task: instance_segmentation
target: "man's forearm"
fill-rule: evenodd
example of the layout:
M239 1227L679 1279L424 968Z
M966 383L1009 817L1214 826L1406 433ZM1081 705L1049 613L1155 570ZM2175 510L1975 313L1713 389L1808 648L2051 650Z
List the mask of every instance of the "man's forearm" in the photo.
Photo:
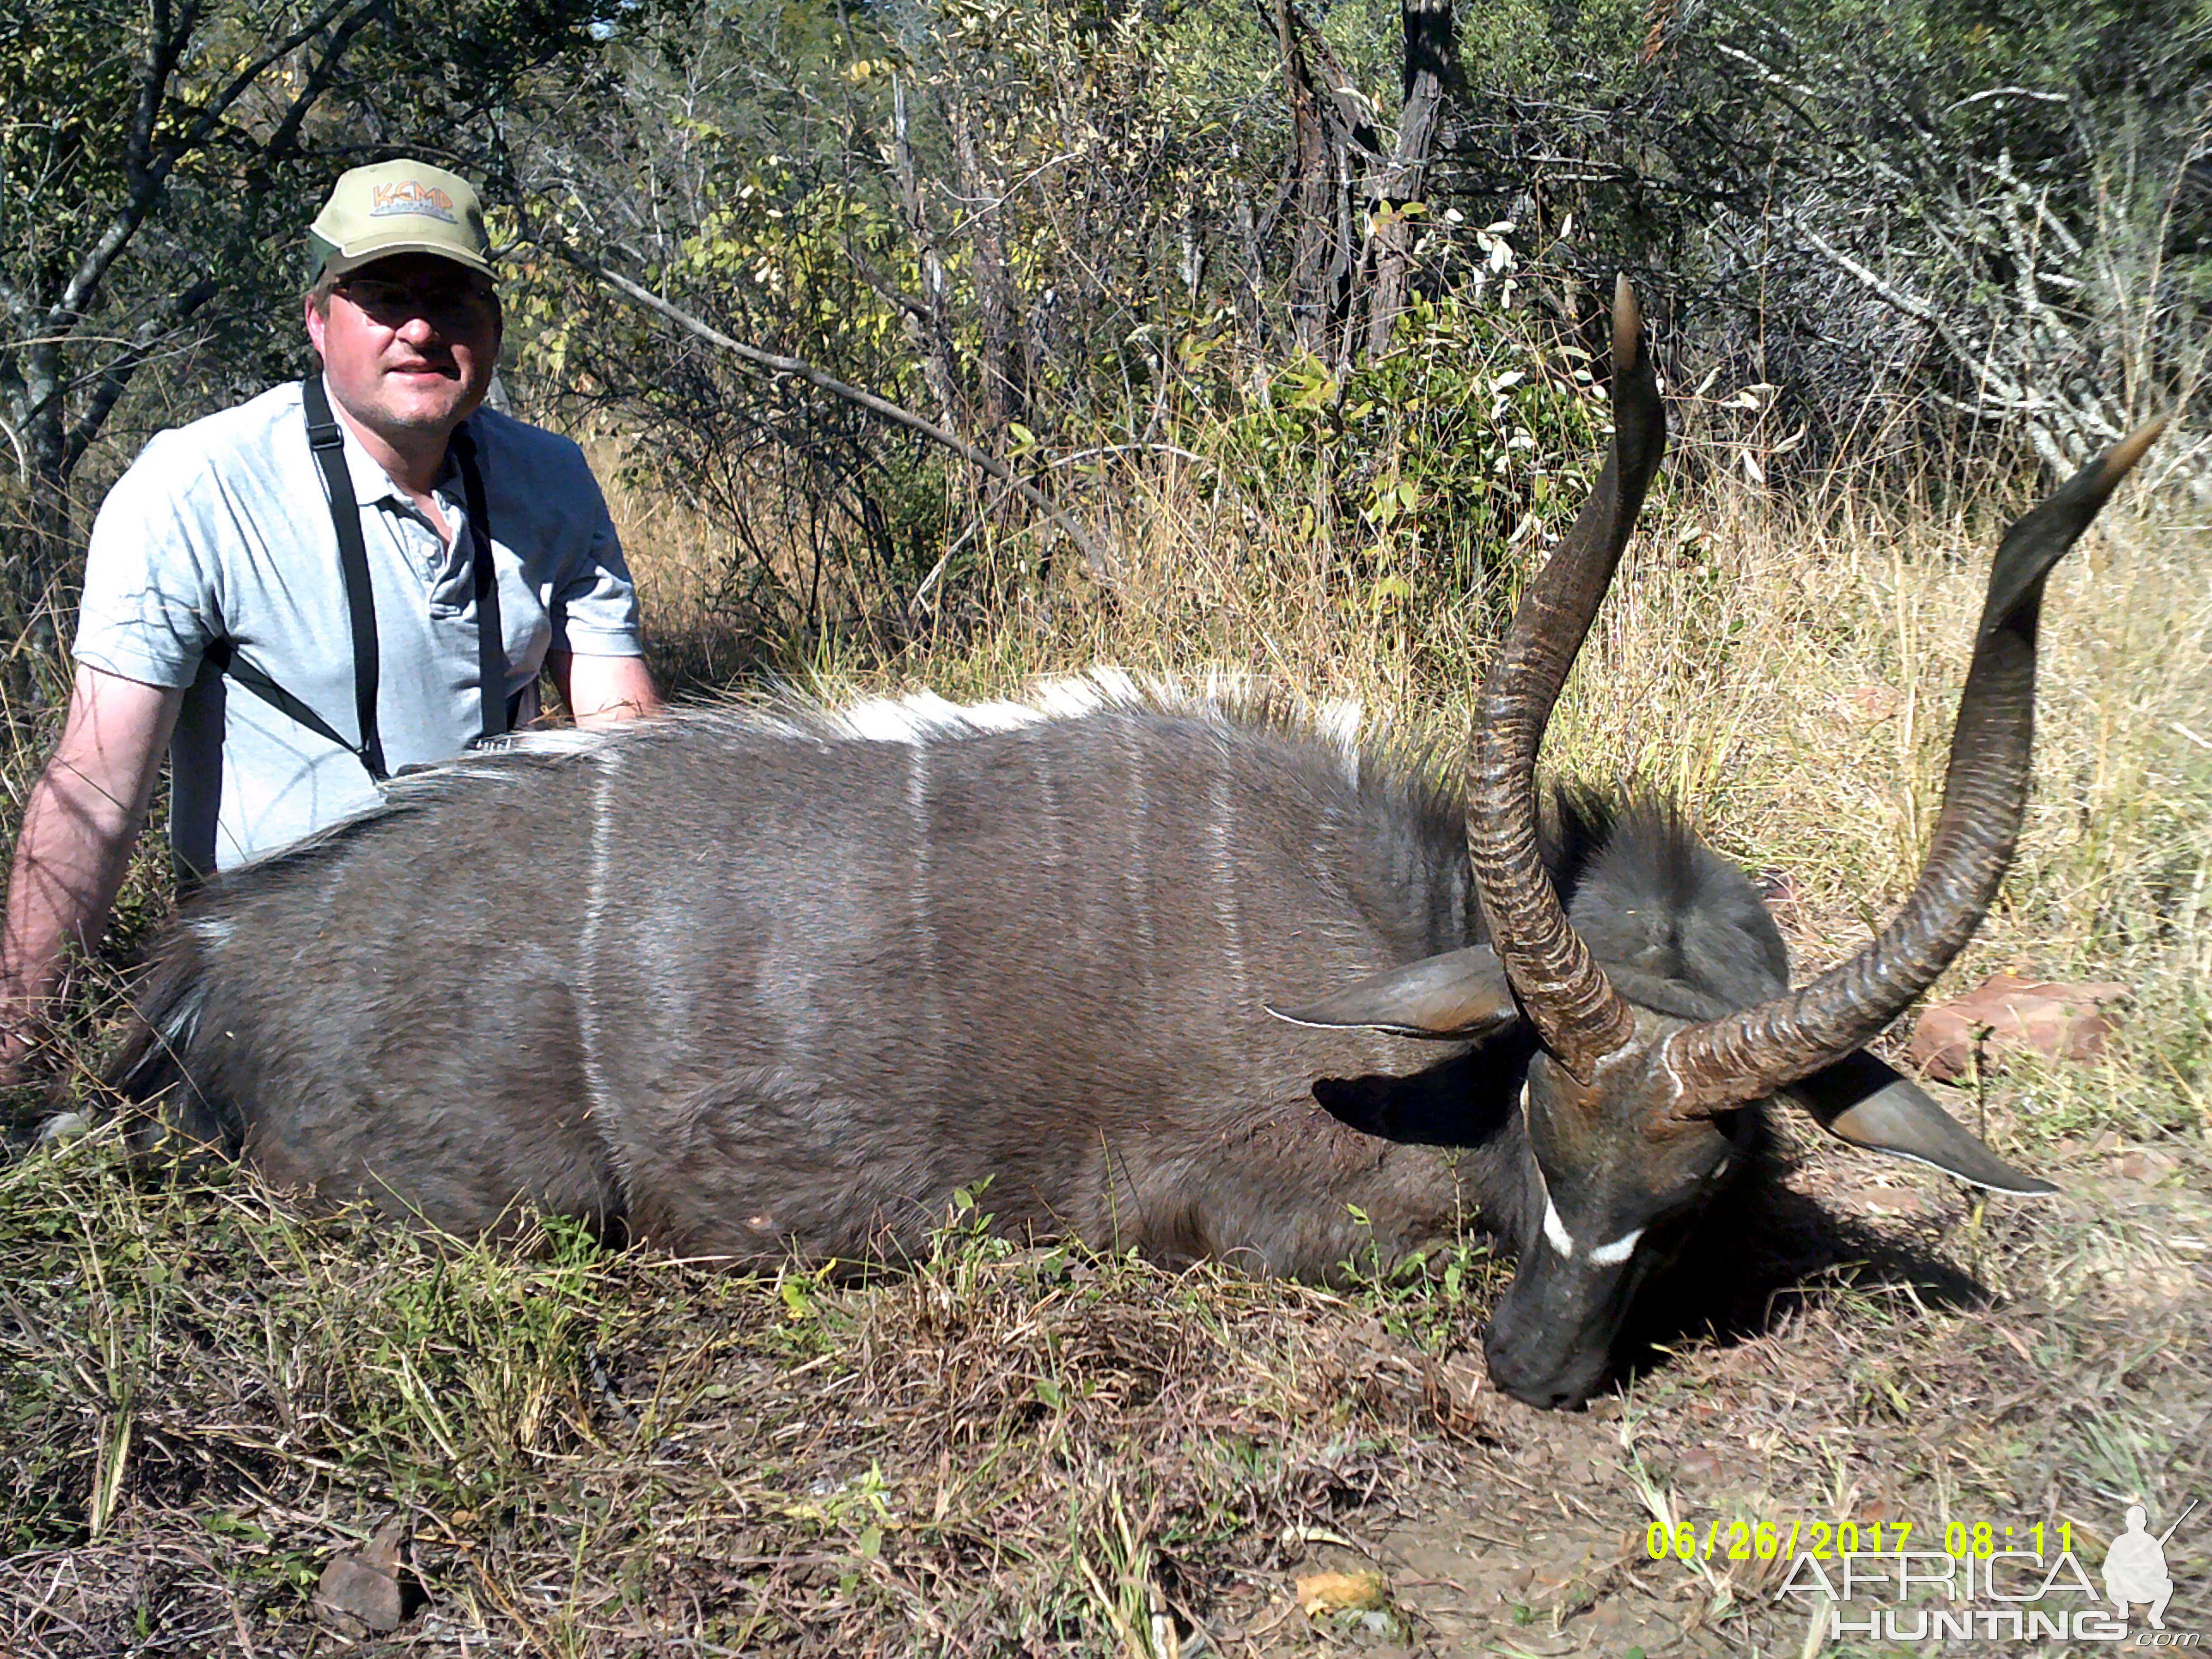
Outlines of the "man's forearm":
M182 690L136 682L81 664L61 740L29 797L18 836L0 935L0 1071L19 1059L63 975L70 947L94 946L122 881L182 699Z
M579 726L599 726L661 713L663 704L642 659L635 656L576 654L556 652L550 654L548 663L559 691Z
M8 888L3 933L0 932L0 1045L11 1058L27 1046L42 1012L61 982L71 946L89 951L96 943L125 872L144 814L139 802L120 800L57 758L37 783L26 808Z

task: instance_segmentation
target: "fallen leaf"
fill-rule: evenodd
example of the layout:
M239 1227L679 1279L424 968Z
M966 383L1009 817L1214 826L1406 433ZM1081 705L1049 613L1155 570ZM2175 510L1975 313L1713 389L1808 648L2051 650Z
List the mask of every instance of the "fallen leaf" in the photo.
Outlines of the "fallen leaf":
M1838 699L1845 720L1853 723L1871 724L1893 717L1903 706L1903 695L1894 688L1878 684L1865 684L1852 689Z
M1692 1479L1708 1478L1719 1473L1723 1463L1719 1456L1712 1449L1698 1446L1685 1450L1679 1461L1676 1473L1680 1477Z
M1384 1610L1390 1604L1387 1582L1382 1574L1370 1570L1352 1572L1324 1571L1299 1577L1295 1580L1299 1607L1310 1617L1323 1617L1346 1610Z

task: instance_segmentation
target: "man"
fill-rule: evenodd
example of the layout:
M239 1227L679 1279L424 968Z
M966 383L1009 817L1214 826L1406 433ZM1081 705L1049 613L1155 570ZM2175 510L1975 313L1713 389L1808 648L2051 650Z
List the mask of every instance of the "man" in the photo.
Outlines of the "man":
M540 668L548 668L579 723L588 726L657 710L658 696L640 655L634 592L602 495L574 444L480 407L496 366L503 329L481 207L468 183L415 161L389 161L343 174L309 233L314 270L302 314L322 372L154 440L102 504L88 547L74 692L59 744L26 805L0 939L0 1068L15 1069L61 979L69 945L94 945L125 871L167 748L172 757L171 846L186 879L244 862L374 805L385 775L445 759L532 719Z

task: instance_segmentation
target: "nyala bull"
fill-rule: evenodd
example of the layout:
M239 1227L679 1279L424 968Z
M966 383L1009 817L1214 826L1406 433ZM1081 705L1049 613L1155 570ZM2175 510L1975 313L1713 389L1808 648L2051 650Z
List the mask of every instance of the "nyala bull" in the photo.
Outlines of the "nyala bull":
M1971 936L2008 865L2027 787L2036 623L2045 577L2149 440L2140 434L2013 526L1996 559L1927 866L1898 916L1851 959L1793 994L1782 940L1753 887L1659 803L1537 790L1533 763L1549 713L1607 586L1663 446L1663 416L1633 301L1623 285L1613 314L1615 438L1591 501L1523 600L1473 711L1469 795L1447 793L1434 768L1255 706L1175 704L1103 677L1038 706L912 703L854 714L694 712L402 780L382 810L221 882L187 907L167 945L115 1080L172 1130L240 1152L268 1176L470 1234L533 1206L675 1250L753 1264L890 1255L918 1246L957 1189L983 1182L999 1228L1326 1279L1349 1260L1391 1259L1474 1219L1516 1247L1520 1266L1486 1337L1492 1379L1523 1401L1561 1407L1597 1388L1631 1299L1740 1163L1766 1101L1786 1095L1838 1137L2012 1194L2051 1190L2002 1163L1911 1083L1858 1051L1923 991Z

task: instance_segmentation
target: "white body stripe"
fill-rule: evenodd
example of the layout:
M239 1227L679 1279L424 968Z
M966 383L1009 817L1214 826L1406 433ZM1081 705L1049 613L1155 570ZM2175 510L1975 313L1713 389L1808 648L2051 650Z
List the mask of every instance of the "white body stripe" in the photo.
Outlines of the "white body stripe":
M601 1060L601 1036L597 1020L599 940L613 841L612 787L622 750L611 743L599 749L592 800L593 815L590 868L583 921L577 947L576 991L577 1035L590 1114L598 1141L606 1152L618 1183L627 1196L630 1173L616 1126L616 1104L610 1094Z
M1234 804L1225 776L1215 778L1208 826L1208 840L1213 871L1214 912L1222 931L1224 960L1235 985L1230 1018L1241 1018L1249 1014L1252 998L1248 979L1238 904L1239 881L1234 855Z
M930 813L928 800L928 750L917 742L911 751L907 791L908 810L914 830L909 841L912 866L909 890L919 982L917 990L930 1049L929 1060L933 1068L940 1066L945 1049L945 1019L939 985L932 884Z

